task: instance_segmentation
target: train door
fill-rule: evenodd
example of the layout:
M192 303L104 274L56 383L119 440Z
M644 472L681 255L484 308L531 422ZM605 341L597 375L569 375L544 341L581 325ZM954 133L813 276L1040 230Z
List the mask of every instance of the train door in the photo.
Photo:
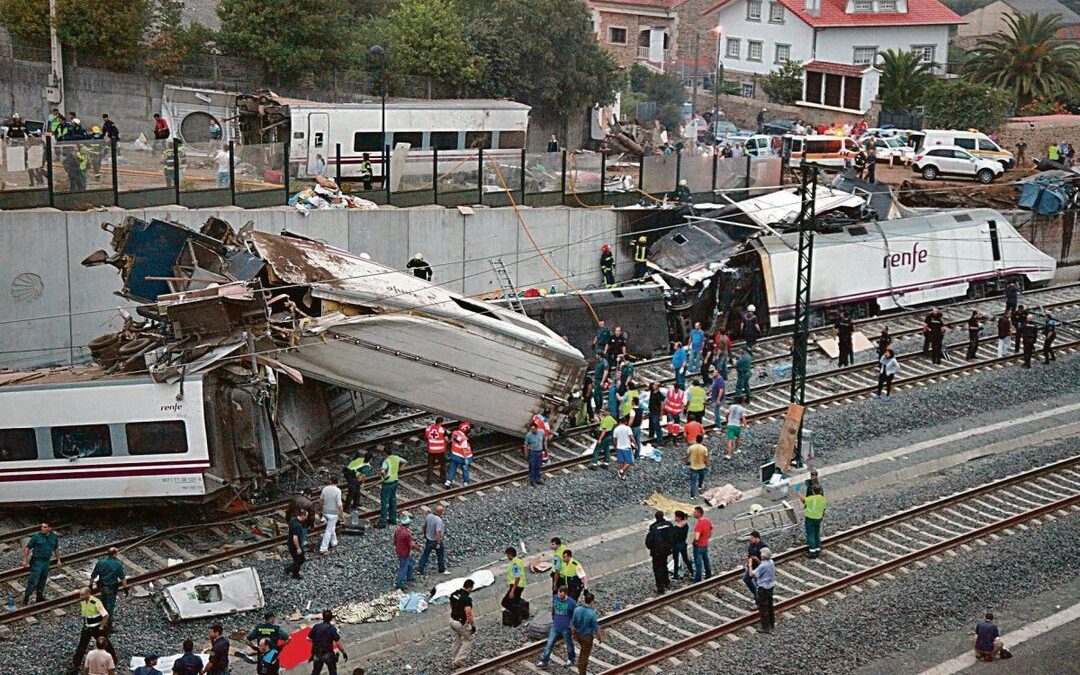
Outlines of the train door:
M325 164L329 169L330 160L334 153L328 152L329 126L329 113L308 113L308 128L307 165L309 174L314 174L316 165L317 155L321 155ZM327 170L328 174L333 172Z

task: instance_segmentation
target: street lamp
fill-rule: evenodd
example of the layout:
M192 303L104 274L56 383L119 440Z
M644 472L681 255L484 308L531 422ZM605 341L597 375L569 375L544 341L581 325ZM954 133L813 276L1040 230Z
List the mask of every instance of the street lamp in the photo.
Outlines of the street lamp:
M716 52L716 66L714 72L714 80L713 84L714 96L714 108L717 113L719 112L719 94L723 79L723 64L721 58L721 38L722 28L719 24L714 28L709 31L715 34L717 43Z
M379 77L381 84L381 142L380 153L382 157L381 173L384 187L389 179L387 173L389 161L389 156L388 145L386 141L386 117L387 87L385 69L385 49L379 45L373 45L369 50L369 54L379 60Z

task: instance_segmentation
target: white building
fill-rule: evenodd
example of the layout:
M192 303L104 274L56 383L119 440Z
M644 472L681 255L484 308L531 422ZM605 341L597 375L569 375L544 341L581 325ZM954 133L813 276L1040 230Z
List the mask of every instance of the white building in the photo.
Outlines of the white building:
M741 83L743 96L754 96L757 77L767 74L786 61L795 60L804 63L804 92L802 105L862 113L870 107L878 93L879 73L874 67L878 54L886 50L915 51L940 74L944 72L950 33L963 19L937 0L722 0L706 11L715 17L721 37L717 58L726 79Z

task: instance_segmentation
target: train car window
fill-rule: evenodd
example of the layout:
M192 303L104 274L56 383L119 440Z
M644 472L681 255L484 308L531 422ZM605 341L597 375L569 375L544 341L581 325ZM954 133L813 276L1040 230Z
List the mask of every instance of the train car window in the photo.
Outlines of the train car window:
M520 149L525 147L525 131L501 131L499 134L499 148L504 149Z
M996 222L997 221L991 220L988 223L991 243L992 247L992 254L994 262L998 262L1002 260L1000 248L999 234Z
M188 452L187 436L184 422L177 420L164 421L129 423L125 424L125 430L129 455L135 456L169 454L183 454Z
M12 429L0 429L0 462L9 461L24 461L37 459L37 448L34 428L14 428Z
M383 152L383 138L381 132L355 132L354 139L353 152Z
M854 226L847 228L848 234L852 236L858 236L867 235L868 231L865 227L861 226Z
M455 131L433 131L430 134L432 148L440 151L453 150L458 149L459 136L459 132Z
M393 145L395 148L399 144L405 143L410 145L411 149L420 149L423 144L422 138L424 134L421 132L395 132L393 135Z
M492 146L492 132L468 131L466 134L465 142L466 148L473 149L490 149Z
M486 316L500 321L500 317L482 304L474 303L470 301L455 297L451 299L461 308L467 311Z
M101 423L96 425L79 425L59 427L52 427L51 432L54 458L71 459L97 457L107 457L113 454L109 426Z

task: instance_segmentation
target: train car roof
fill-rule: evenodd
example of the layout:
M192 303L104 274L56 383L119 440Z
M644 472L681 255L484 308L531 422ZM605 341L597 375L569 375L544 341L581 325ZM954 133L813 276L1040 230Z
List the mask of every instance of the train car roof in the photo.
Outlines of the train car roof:
M0 372L0 390L4 390L27 386L70 385L74 384L107 381L114 382L134 382L142 380L150 381L147 374L109 373L97 365L82 365L33 370Z
M388 100L386 106L388 110L461 110L482 109L511 110L527 112L531 110L531 106L511 100L495 99L449 99L433 100L412 99L408 100ZM276 99L283 105L288 105L293 108L305 109L314 108L322 110L328 109L345 110L359 109L363 110L374 109L381 109L381 102L377 101L353 103L328 103L313 101L285 99Z

